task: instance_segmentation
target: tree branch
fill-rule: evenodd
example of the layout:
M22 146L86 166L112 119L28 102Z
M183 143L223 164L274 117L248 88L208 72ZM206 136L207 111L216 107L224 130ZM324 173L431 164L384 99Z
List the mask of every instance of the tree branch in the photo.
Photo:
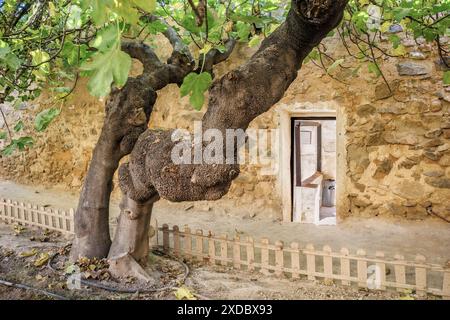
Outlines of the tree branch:
M280 100L291 83L296 79L298 70L301 66L303 60L320 41L333 29L337 26L342 18L348 0L293 0L291 9L286 20L279 28L263 41L258 51L243 65L214 82L209 91L208 109L203 118L203 130L217 129L224 133L226 129L246 129L251 121L271 107ZM174 201L217 200L227 193L233 179L237 177L239 172L239 164L190 164L180 165L174 164L171 158L171 151L176 143L171 138L173 131L147 131L140 136L130 156L130 162L120 167L119 178L121 189L127 196L136 201L146 201L157 193L163 198ZM237 144L235 151L241 146Z
M125 52L129 54L133 58L139 60L143 65L144 69L144 73L150 73L156 69L163 67L163 63L159 59L155 52L147 45L141 42L129 41L122 41L121 45L121 49Z
M162 33L169 41L173 48L172 56L177 55L184 55L191 64L194 60L190 51L187 45L183 42L181 38L173 27L169 25L166 21L160 18L153 15L145 14L142 19L147 19L148 22L158 21L162 23L166 26L166 30Z
M236 44L236 40L234 38L230 38L225 44L225 51L223 52L217 49L213 49L211 50L207 53L205 59L204 55L200 55L199 61L203 61L204 58L205 62L203 66L203 71L206 72L212 73L213 66L219 63L224 61L230 56L234 49ZM201 67L196 71L200 72Z

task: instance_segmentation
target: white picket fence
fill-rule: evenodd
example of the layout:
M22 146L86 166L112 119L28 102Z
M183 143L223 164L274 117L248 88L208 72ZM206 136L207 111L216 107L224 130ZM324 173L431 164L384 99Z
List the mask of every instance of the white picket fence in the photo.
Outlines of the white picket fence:
M157 231L154 243L165 251L186 259L213 265L218 264L252 272L260 272L266 275L289 277L296 279L301 278L339 283L345 286L355 285L364 288L379 290L395 289L399 291L409 290L414 291L421 297L428 293L450 300L450 266L443 266L426 262L426 258L418 254L413 261L408 261L402 255L397 255L392 259L377 251L374 257L369 256L365 250L360 249L353 253L346 247L337 252L327 245L319 249L312 244L302 245L296 242L285 245L281 240L271 244L267 237L257 241L250 237L235 236L231 238L226 234L216 236L210 231L206 233L199 229L194 232L187 226L182 229L175 225L170 228L166 223L159 227L155 226ZM6 199L0 199L0 221L38 227L58 231L66 235L74 235L74 210L56 210L35 205L22 203Z
M62 210L57 210L38 205L14 201L7 199L0 199L0 219L9 223L17 222L25 225L38 227L57 231L67 235L74 234L74 209L69 209L68 211Z
M406 261L402 255L396 255L393 260L386 257L383 252L377 252L375 257L369 257L362 248L353 254L347 248L343 248L338 252L333 252L331 247L327 245L320 249L316 249L313 244L308 244L303 247L295 241L286 246L281 240L271 244L266 237L257 242L251 237L242 238L238 236L230 239L227 234L216 236L211 232L205 233L201 230L191 231L190 227L185 227L182 232L176 224L171 228L165 223L159 230L157 243L162 245L162 249L175 255L214 265L218 264L251 271L258 271L266 275L283 276L289 276L295 279L301 277L311 280L335 281L345 286L354 284L363 288L382 290L392 288L400 291L409 290L414 291L421 297L428 293L450 299L450 269L439 265L427 263L425 257L417 254L415 261Z

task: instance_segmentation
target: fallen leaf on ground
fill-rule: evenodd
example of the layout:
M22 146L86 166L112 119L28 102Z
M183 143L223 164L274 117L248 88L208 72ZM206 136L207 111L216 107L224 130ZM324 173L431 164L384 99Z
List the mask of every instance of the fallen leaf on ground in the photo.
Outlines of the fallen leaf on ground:
M412 294L412 290L408 289L405 289L403 292L404 295L400 297L400 300L414 300L414 297L410 295Z
M38 250L34 248L35 249L33 249L30 251L25 251L21 253L20 254L21 257L30 257L36 255L38 252Z
M75 264L70 264L70 265L66 267L65 272L65 274L71 274L78 270L79 269L78 266L74 265Z
M178 290L174 292L175 296L178 300L185 300L183 299L190 300L196 300L196 298L188 288L184 286L181 287L177 289Z
M47 263L50 257L48 253L41 253L38 258L34 261L34 266L39 267L40 267Z
M20 225L17 224L13 226L14 230L14 231L17 235L22 233L22 232L26 230L26 228Z

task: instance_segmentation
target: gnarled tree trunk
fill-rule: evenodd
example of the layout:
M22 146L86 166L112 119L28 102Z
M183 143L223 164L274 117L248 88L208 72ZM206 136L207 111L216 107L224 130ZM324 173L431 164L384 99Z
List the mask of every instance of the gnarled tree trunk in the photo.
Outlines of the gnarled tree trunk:
M146 129L151 110L156 99L156 94L143 78L131 78L122 90L115 89L106 103L106 114L103 128L93 153L92 159L83 186L75 216L75 236L70 257L75 260L82 256L91 258L95 257L102 258L108 255L111 243L109 228L109 210L110 196L113 186L113 176L122 158L130 153L140 134Z
M149 250L149 232L150 222L153 205L158 199L157 196L147 201L141 203L124 196L121 205L121 211L113 243L110 249L108 257L110 264L110 270L113 275L118 276L130 276L135 277L141 280L147 281L151 280L141 266L146 266Z
M347 0L293 0L291 9L286 20L277 30L264 40L258 51L242 66L228 73L214 83L209 91L208 109L203 118L203 129L218 129L224 133L226 129L246 129L251 121L277 103L296 77L303 61L315 46L341 21ZM119 171L119 180L122 191L128 198L142 204L157 195L171 201L217 200L227 193L232 182L239 174L239 164L193 164L177 165L172 162L171 151L176 143L171 139L173 131L157 131L147 130L139 138L131 154L129 163L122 165Z
M239 164L209 164L177 165L172 162L171 152L175 144L171 139L172 131L157 131L147 130L134 140L129 163L123 164L119 170L119 183L124 196L121 207L122 211L114 240L109 255L112 272L116 275L133 275L144 280L149 280L148 276L138 263L144 262L148 247L147 231L154 201L160 197L174 201L217 200L227 193L232 182L239 174ZM292 0L292 5L286 20L277 30L264 40L259 50L243 65L214 82L209 92L208 109L203 118L203 129L217 128L223 132L227 129L246 129L251 121L278 102L297 75L303 60L311 51L342 19L343 11L348 0ZM174 52L166 65L162 64L151 50L127 50L132 55L143 63L148 86L156 91L170 83L180 83L186 74L194 69L188 52L171 28L167 28L166 35L174 47ZM109 235L101 237L90 233L104 232L105 215L100 209L110 197L104 197L102 202L91 211L85 210L77 214L77 238L82 238L89 248L89 238L105 241L103 248L109 247ZM217 52L206 56L207 72L212 72L211 66L228 57ZM104 187L105 195L108 191L108 184L99 184L95 180L95 175L98 170L92 163L93 170L88 173L87 183L97 184ZM115 158L109 154L110 148L104 148L108 151L93 159L103 165ZM103 214L91 228L88 222L96 220L91 216L96 214ZM105 122L105 126L117 129L123 124ZM89 186L85 187L82 197L90 197ZM80 199L80 204L95 203ZM104 256L106 252L102 250L98 256ZM230 45L230 54L234 45Z
M141 61L144 66L144 73L136 78L129 78L126 85L121 89L114 89L106 103L104 124L98 141L94 150L92 159L83 186L75 216L75 238L73 242L70 259L75 260L81 257L91 257L103 258L107 257L111 244L109 228L109 207L113 176L118 167L120 160L131 152L140 134L146 130L152 109L157 97L156 91L171 83L180 83L184 77L193 67L191 59L184 54L174 50L168 64L161 63L150 47L142 43L132 42L124 42L121 48L132 57ZM166 32L172 41L178 43L170 27Z

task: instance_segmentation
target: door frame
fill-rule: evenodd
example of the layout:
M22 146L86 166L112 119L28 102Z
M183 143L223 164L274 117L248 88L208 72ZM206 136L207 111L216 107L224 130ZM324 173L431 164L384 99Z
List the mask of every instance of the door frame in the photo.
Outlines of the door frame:
M346 156L345 117L343 111L335 101L327 101L329 102L308 103L296 103L292 105L282 105L277 109L279 118L279 127L280 131L279 138L279 167L277 185L281 199L282 211L282 218L283 222L292 222L293 216L293 191L292 158L293 153L292 146L292 118L307 117L311 117L315 118L322 117L329 117L336 118L337 134L336 140L337 144L337 167L336 210L337 222L348 211L349 207L348 199L346 197L346 166Z

